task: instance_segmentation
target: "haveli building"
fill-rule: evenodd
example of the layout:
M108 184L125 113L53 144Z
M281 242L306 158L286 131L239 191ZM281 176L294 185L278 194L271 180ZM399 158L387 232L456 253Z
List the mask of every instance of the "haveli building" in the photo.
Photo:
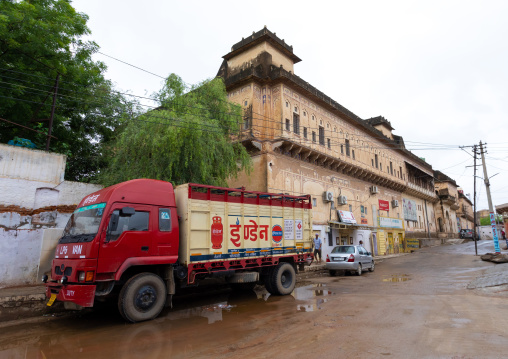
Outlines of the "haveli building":
M473 205L470 199L464 194L463 190L458 189L458 197L459 207L456 213L457 215L457 222L459 227L458 230L465 229L474 229L474 212Z
M323 257L337 244L362 244L378 256L418 248L418 238L437 238L441 229L441 236L457 236L457 225L440 228L436 227L440 198L435 191L434 173L432 166L406 149L402 137L395 135L390 122L381 116L362 119L293 73L294 65L301 61L290 46L265 27L261 30L235 44L225 57L217 75L224 79L229 99L243 106L245 112L242 139L253 160L254 170L250 177L243 173L238 179L230 181L231 186L245 186L251 190L291 194L296 195L311 194L313 199L314 231L324 239Z

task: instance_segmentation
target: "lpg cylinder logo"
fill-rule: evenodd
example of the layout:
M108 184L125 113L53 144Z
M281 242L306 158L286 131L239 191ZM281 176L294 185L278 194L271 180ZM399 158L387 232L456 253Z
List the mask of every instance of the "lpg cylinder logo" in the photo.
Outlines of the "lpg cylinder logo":
M211 236L212 248L214 249L218 249L222 248L223 236L223 229L222 218L218 216L216 216L212 218L213 222L211 226Z
M283 231L281 226L277 224L272 227L272 238L274 242L279 243L282 239Z

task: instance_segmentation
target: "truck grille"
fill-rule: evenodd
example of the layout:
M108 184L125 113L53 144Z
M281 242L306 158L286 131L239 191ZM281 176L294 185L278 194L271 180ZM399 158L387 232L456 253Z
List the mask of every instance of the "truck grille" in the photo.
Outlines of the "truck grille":
M70 276L72 273L72 267L65 267L63 271L63 273L60 266L56 266L55 269L55 273L58 275L63 275Z

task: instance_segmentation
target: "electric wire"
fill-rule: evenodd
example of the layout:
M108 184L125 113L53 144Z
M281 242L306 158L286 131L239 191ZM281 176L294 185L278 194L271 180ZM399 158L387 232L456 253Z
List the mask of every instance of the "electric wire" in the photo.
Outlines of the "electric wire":
M440 146L437 148L418 148L416 147L408 148L408 151L417 150L451 149L456 150L455 145L441 144L434 144L422 142L410 141L403 141L407 144L414 143L420 145L425 144L435 146ZM370 140L373 138L386 142L387 138L385 137L372 134L373 135L352 134L350 139L354 140L357 137L364 137ZM252 113L267 119L265 122L274 123L278 125L284 126L283 121L275 120L268 116L252 111ZM397 144L386 144L388 145L374 147L366 145L363 145L377 149L401 149L401 146ZM157 101L155 99L123 92L117 91L112 91L112 92L128 96L130 96L146 100ZM146 72L150 73L150 72L120 60L116 59L115 60L122 62ZM141 106L153 108L158 108L161 106L151 106L143 104L138 104ZM308 126L308 130L319 130L320 126L316 127ZM30 75L22 72L6 69L8 71ZM340 135L334 136L332 131L332 136L324 136L327 137L343 137L347 135L339 136ZM355 145L354 148L364 148L360 145ZM261 118L252 116L253 119L262 120ZM345 144L341 142L332 141L336 144ZM46 77L46 79L52 80L54 79ZM192 107L193 106L185 105L184 106ZM43 85L49 87L51 85ZM236 115L240 117L244 115ZM161 77L161 76L153 74L156 76ZM307 126L300 126L303 128ZM36 77L42 77L41 75ZM26 81L25 79L20 81ZM104 54L106 56L110 56L105 54Z

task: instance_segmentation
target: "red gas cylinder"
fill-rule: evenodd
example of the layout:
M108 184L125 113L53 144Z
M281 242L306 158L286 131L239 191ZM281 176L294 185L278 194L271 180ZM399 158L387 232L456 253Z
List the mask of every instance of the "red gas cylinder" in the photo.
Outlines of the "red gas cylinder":
M213 222L211 226L211 236L212 248L214 249L218 249L222 248L223 236L223 229L222 218L218 216L216 216L212 218Z

